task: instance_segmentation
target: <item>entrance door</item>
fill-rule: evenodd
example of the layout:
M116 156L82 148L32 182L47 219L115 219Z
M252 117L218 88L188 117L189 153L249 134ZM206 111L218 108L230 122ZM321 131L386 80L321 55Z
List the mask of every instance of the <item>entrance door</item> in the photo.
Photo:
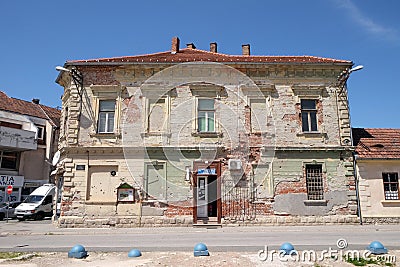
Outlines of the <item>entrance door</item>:
M207 218L208 216L208 212L207 214L208 208L208 195L207 176L200 176L198 177L197 188L197 217L200 218Z
M221 195L220 166L220 162L216 161L210 164L203 162L195 162L194 167L195 173L193 178L194 194L194 206L193 221L195 224L202 223L220 223L221 221L222 208L221 201Z

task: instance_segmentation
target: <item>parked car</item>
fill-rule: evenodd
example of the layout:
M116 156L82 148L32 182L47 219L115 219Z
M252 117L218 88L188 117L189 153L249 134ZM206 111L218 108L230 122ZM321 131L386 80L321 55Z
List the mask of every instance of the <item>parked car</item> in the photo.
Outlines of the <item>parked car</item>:
M0 220L2 220L7 217L7 209L8 211L8 218L16 218L15 209L21 202L17 201L13 202L5 203L0 203Z
M47 216L53 216L53 203L55 192L56 187L52 184L45 184L41 186L33 191L15 210L16 215L18 220L22 221L29 218L34 219L40 220Z

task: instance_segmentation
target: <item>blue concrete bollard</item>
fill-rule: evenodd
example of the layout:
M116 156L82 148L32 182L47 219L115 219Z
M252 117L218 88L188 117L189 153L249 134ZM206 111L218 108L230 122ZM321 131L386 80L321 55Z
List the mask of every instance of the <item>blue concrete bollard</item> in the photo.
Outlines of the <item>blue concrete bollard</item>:
M138 257L142 256L141 251L137 249L131 249L128 254L128 257Z
M206 245L202 243L199 243L195 245L194 250L194 255L195 257L202 256L209 256L209 252Z
M294 248L294 246L290 243L287 242L282 244L279 250L281 254L286 255L294 255L292 254L296 255L297 253L297 252Z
M377 255L382 254L386 254L388 251L381 242L377 241L374 241L370 243L370 244L367 248L372 254Z
M81 245L75 245L68 253L68 257L71 258L76 258L80 259L84 258L88 256L87 252L83 246Z

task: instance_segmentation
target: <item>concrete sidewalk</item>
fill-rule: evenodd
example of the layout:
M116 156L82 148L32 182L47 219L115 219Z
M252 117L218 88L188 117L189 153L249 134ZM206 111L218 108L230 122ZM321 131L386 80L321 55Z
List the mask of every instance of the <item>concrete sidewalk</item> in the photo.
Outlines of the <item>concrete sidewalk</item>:
M162 227L118 228L60 228L53 224L51 219L40 221L26 221L20 222L16 220L12 220L0 222L0 235L6 233L14 235L50 234L69 235L67 234L78 235L109 234L124 234L122 233L130 234L141 233L139 234L150 233L167 233L174 233L172 232L181 233L206 232L208 231L219 232L232 232L236 233L241 232L302 232L306 231L311 233L343 231L344 232L372 232L376 231L387 232L400 232L400 229L398 225L320 225L298 226L241 226L231 227L209 228L179 227Z

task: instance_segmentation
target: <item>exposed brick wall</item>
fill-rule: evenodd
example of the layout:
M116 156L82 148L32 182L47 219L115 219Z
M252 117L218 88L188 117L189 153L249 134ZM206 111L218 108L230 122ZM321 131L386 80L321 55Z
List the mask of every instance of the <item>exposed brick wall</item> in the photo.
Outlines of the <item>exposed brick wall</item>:
M84 86L97 85L118 85L120 84L115 78L113 74L118 67L116 66L79 66L78 68L82 73L84 77Z
M164 213L165 216L170 217L181 216L185 215L189 215L193 216L193 212L194 210L192 202L186 201L184 202L176 203L167 205L167 209Z
M320 128L322 124L323 126L324 121L323 112L323 105L321 101L319 100L316 101L317 114L318 126Z
M262 202L260 203L255 203L256 216L257 215L273 215L274 213L272 205L272 203L266 203Z

